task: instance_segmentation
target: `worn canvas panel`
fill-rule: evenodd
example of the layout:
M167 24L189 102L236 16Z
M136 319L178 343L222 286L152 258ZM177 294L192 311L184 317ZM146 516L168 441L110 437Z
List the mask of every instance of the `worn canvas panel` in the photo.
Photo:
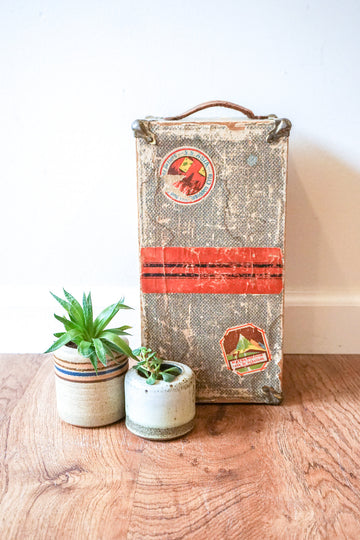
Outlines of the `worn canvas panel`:
M281 378L283 330L283 267L287 158L287 137L271 144L265 140L274 126L274 120L228 120L171 121L152 120L147 124L157 143L150 144L142 138L137 138L137 153L140 255L141 261L142 342L160 353L161 357L190 365L196 373L198 402L242 402L279 403L282 397Z

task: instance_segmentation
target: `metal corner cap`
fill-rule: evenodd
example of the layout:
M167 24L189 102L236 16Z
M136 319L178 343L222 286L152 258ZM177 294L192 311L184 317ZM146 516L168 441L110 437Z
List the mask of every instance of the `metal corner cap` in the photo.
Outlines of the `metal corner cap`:
M266 398L266 402L271 405L279 405L282 403L283 399L283 393L280 391L276 391L273 387L267 386L263 386L261 391L265 394Z
M133 131L135 138L143 138L147 143L152 144L156 144L156 139L150 128L150 121L141 119L137 119L132 123L131 127Z
M274 127L268 134L266 141L271 144L277 143L281 138L285 138L289 137L291 128L292 128L292 124L290 120L286 118L276 118L274 121Z

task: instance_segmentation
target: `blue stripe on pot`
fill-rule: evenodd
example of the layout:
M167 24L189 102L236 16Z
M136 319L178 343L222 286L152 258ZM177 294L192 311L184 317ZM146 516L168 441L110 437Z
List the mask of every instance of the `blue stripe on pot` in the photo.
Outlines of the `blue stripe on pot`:
M54 362L55 371L58 376L66 380L81 382L80 381L81 378L83 382L98 382L112 378L115 376L118 376L126 372L128 368L128 359L124 362L116 366L107 369L103 369L96 374L95 370L91 371L81 371L65 369L60 367Z

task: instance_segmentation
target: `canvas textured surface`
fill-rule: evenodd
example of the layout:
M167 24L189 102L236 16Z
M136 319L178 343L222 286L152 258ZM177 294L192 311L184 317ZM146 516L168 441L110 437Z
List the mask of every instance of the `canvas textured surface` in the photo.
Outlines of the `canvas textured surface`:
M281 380L283 328L283 264L288 139L282 138L275 144L266 143L267 134L274 128L274 120L233 120L169 121L154 120L148 123L157 143L152 145L140 138L136 139L137 149L139 232L141 267L142 341L168 360L180 361L191 366L197 376L197 401L279 403L282 395ZM225 350L223 338L227 331L230 336L227 341L234 350Z

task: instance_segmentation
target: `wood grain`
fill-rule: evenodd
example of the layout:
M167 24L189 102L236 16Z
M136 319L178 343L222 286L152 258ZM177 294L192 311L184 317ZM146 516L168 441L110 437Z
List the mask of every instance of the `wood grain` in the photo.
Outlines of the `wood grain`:
M6 539L116 539L259 539L358 539L360 535L360 447L359 440L360 356L291 355L286 358L284 375L285 399L281 407L261 405L199 405L195 430L185 438L165 443L145 441L127 431L123 422L105 428L81 429L62 423L56 414L52 363L48 356L30 355L2 355L1 360L1 446L0 537Z

